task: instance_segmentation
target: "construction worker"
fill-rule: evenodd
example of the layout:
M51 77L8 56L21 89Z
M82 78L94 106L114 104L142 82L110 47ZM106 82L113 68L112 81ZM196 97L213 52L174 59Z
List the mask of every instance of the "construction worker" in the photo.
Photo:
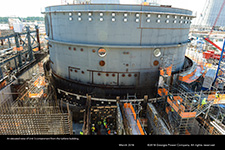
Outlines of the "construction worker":
M105 127L107 130L107 123L105 118L103 121L104 128Z
M83 131L80 131L80 135L83 135Z
M98 123L99 127L102 123L101 120L99 120Z
M102 123L102 121L100 119L98 122L98 127L100 130Z
M175 109L171 108L171 112L174 112L174 110Z
M107 128L107 132L109 136L111 132L110 128Z
M218 103L216 102L220 101L220 97L219 92L216 92L215 96L216 98L214 101L214 103Z
M206 103L207 105L206 99L207 98L204 98L201 103L201 109Z
M219 98L219 91L218 93L217 91L215 95L218 100Z
M171 100L174 100L173 96L170 92L168 95Z
M92 125L92 129L91 127L92 133L93 135L95 132L95 127L93 123Z

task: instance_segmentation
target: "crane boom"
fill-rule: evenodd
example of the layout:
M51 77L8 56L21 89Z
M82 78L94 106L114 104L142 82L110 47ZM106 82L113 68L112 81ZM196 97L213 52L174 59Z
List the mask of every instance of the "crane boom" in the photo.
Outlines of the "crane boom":
M210 32L208 36L208 39L209 37L213 31L214 28L218 20L223 9L225 4L225 0L224 1L221 7L216 19ZM222 52L222 49L221 50Z
M223 50L217 45L207 38L204 38L204 40L205 40L214 46L221 51Z

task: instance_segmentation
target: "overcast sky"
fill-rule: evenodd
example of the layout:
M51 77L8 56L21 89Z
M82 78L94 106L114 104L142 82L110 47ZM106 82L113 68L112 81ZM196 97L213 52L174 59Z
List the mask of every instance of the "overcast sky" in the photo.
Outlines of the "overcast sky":
M41 11L42 11L44 7L54 5L59 5L61 4L61 0L1 0L0 7L1 5L0 11L0 15L1 17L10 16L22 17L33 16L42 16ZM203 8L205 0L158 0L161 4L170 5L171 5L174 7L184 8L187 9L191 10L195 12L198 11L200 14ZM73 0L69 0L67 1L71 1ZM152 0L154 1L156 0Z

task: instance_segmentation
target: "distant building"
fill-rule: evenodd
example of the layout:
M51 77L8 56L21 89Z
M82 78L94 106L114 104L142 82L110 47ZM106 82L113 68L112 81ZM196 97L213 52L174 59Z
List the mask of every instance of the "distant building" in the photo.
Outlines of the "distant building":
M7 24L0 24L0 30L9 30L9 25Z

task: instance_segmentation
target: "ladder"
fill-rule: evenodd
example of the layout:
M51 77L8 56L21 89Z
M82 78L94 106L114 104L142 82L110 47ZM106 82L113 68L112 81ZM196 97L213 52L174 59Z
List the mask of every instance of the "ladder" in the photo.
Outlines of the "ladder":
M130 99L134 99L133 100L137 99L136 94L136 93L133 95L129 95L129 93L127 93L127 97L128 103Z
M137 99L136 93L133 95L129 95L127 92L127 102L132 104L135 109L134 109L137 116L139 116L139 114L142 109L141 102L139 101L140 102L136 101Z
M179 128L178 126L179 130L179 135L190 135L193 127L193 124L194 118L181 118Z

